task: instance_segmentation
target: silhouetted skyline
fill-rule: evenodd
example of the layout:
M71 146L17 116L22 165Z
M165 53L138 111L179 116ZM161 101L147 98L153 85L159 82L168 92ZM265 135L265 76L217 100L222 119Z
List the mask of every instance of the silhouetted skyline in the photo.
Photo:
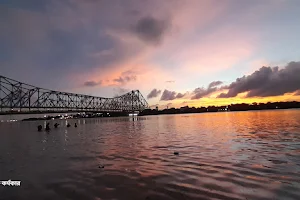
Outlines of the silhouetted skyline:
M178 108L167 108L160 110L156 108L157 109L147 109L140 113L142 115L147 115L168 114L172 114L193 113L214 112L221 112L240 111L261 110L283 109L298 108L300 108L300 102L294 101L290 101L292 102L278 102L258 103L254 102L251 104L242 103L240 104L232 104L224 106L213 106L203 107L205 106L197 107L192 107L186 106Z

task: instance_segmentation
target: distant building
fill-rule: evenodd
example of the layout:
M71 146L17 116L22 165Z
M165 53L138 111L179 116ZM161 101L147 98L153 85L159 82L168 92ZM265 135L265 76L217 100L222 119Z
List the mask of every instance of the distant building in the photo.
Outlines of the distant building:
M180 112L185 112L190 108L187 106L182 107L180 108Z

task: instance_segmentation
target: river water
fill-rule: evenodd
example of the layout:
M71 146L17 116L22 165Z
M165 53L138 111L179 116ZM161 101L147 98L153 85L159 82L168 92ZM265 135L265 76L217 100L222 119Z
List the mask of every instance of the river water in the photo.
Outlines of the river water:
M163 199L241 199L245 200L292 199L300 199L300 110L276 110L271 111L231 112L154 116L87 119L58 120L61 125L58 129L52 128L50 132L38 132L36 127L43 121L25 122L0 123L0 180L21 180L21 187L0 185L0 199L82 199L86 200L115 199L140 199L144 200ZM58 121L50 120L51 127ZM67 128L65 123L71 123L71 127ZM79 125L77 129L73 126L75 122ZM176 151L180 155L173 155Z

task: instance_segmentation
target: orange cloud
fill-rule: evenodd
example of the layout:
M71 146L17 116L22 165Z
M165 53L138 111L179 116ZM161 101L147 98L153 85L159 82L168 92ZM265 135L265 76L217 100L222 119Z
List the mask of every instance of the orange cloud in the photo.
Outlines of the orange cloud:
M154 16L154 18L160 20L160 19L165 20L170 23L170 31L167 31L163 41L159 45L153 46L147 44L129 30L122 27L109 28L101 32L113 40L114 47L109 50L104 50L93 54L90 56L102 58L104 56L110 56L114 54L120 54L125 56L116 57L116 60L106 66L99 66L99 70L91 71L90 75L86 78L90 80L101 80L104 78L110 80L120 76L122 72L133 68L136 70L146 68L143 66L149 66L157 69L153 70L149 70L153 72L150 76L148 69L146 73L150 77L159 77L162 82L167 80L168 77L176 77L176 70L170 71L162 64L153 59L159 55L165 55L165 57L180 56L174 52L174 47L178 50L183 43L184 45L184 41L193 30L195 26L195 18L197 18L197 27L203 26L207 24L219 14L223 8L223 3L217 3L220 5L216 8L214 4L210 2L190 1L180 1L171 5L163 3L161 7L153 9L150 16ZM105 81L101 86L109 86L109 83L105 84ZM179 59L185 60L184 55ZM163 77L159 74L170 75ZM183 65L178 68L183 68L187 66ZM159 70L160 74L156 73ZM139 21L132 23L134 24Z
M273 102L286 101L300 101L300 96L295 96L292 94L286 94L281 96L275 97L253 98L248 98L238 97L222 99L214 98L208 98L210 97L199 99L201 100L189 100L185 103L183 103L187 100L180 100L172 101L173 108L174 107L179 107L187 105L191 107L194 106L194 107L198 107L205 106L203 107L212 106L221 106L233 104L244 103L254 103L252 102L261 103Z

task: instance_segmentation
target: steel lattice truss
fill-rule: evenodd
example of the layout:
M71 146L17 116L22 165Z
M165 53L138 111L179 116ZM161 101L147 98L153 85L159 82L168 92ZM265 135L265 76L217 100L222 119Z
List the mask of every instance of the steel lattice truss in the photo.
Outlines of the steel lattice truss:
M0 76L0 106L1 112L6 112L13 109L31 111L46 111L44 110L53 111L94 111L99 112L103 111L112 112L126 112L141 111L148 108L148 104L142 95L138 90L132 91L120 96L113 98L107 98L78 94L56 91L49 90L37 87L14 80L6 77Z

